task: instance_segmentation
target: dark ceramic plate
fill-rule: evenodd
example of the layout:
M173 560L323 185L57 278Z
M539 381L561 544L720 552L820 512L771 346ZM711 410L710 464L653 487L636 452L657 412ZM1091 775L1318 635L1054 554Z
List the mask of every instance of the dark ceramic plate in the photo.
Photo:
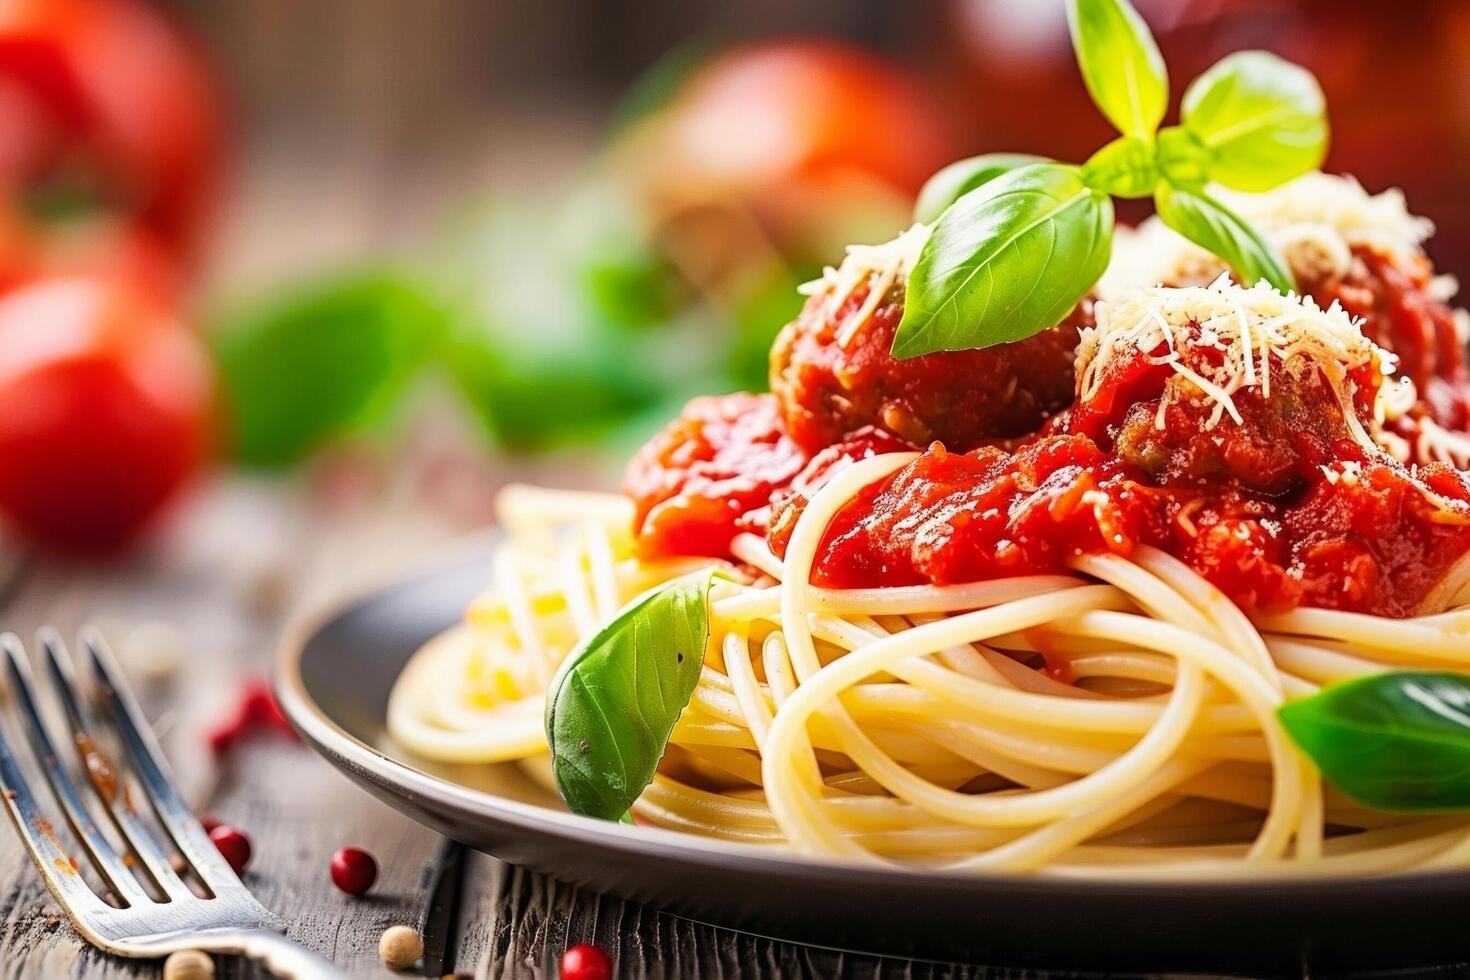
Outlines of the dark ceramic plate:
M569 881L710 923L814 944L930 958L967 958L1005 966L1161 971L1190 969L1247 973L1391 969L1470 960L1470 873L1359 880L1280 880L1210 884L1077 882L1017 877L959 877L825 864L654 829L626 827L572 815L514 766L442 767L413 758L390 743L383 728L389 686L412 651L454 622L488 577L489 539L432 570L368 595L303 629L283 647L276 682L282 707L309 744L365 788L415 819L467 845Z

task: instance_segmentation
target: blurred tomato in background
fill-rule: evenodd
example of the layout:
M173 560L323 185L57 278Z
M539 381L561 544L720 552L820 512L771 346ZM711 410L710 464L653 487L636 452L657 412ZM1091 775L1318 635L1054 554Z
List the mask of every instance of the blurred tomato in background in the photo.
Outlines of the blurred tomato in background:
M39 543L74 551L107 551L127 543L199 466L208 430L211 374L202 343L181 321L183 301L216 198L221 168L222 122L218 96L200 53L178 28L145 0L16 0L0 5L0 395L7 409L0 417L0 506L21 533Z
M1470 265L1470 195L1465 192L1463 175L1470 171L1470 2L1448 0L1134 0L1158 40L1169 69L1175 106L1187 83L1228 52L1254 48L1270 50L1313 71L1325 89L1333 131L1327 169L1355 174L1370 190L1403 187L1413 212L1433 217L1438 230L1429 246L1438 267L1462 275ZM948 65L952 104L967 107L965 126L980 149L1026 150L1075 160L1110 137L1107 125L1089 101L1076 70L1066 24L1064 0L951 0L932 34Z
M0 448L0 506L31 540L69 552L106 552L126 543L195 470L203 457L210 425L211 369L201 341L173 312L125 284L98 279L39 280L0 297Z

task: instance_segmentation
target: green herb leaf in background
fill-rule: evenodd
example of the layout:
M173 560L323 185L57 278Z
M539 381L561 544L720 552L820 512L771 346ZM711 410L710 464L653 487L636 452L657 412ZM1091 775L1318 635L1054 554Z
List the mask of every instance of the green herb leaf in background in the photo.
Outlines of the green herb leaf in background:
M551 685L547 701L546 726L556 784L573 813L620 821L653 777L675 725L698 684L709 639L708 595L717 570L713 568L689 574L648 592L625 607L615 619L566 658Z
M1397 672L1370 676L1330 686L1318 694L1286 704L1277 710L1283 725L1331 783L1359 803L1381 810L1404 812L1437 812L1470 810L1470 678L1463 674L1430 672Z
M1047 158L1029 154L1007 153L989 153L957 161L939 170L926 182L919 195L914 210L915 221L933 224L950 205L969 192L1010 171L1034 164L1051 162Z
M1328 138L1325 97L1313 74L1266 51L1244 51L1227 56L1195 80L1184 93L1181 109L1182 127L1197 137L1211 153L1210 178L1223 185L1246 191L1265 191L1319 167L1325 158Z
M1113 196L1125 198L1147 197L1153 192L1160 176L1152 145L1137 137L1120 137L1098 150L1082 167L1082 180L1087 186Z
M1272 246L1263 239L1257 231L1223 205L1202 193L1161 184L1155 196L1157 212L1165 224L1193 242L1219 256L1246 285L1253 285L1264 279L1283 293L1295 290L1294 278L1283 260Z
M1055 164L1034 164L1006 174L963 196L941 216L909 277L905 309L893 343L893 354L901 359L941 350L981 348L1026 337L1061 322L1108 266L1115 215L1110 197L1084 185L1078 167Z
M1087 88L1094 102L1114 126L1124 135L1151 139L1163 119L1168 103L1168 82L1165 64L1151 33L1142 18L1126 0L1068 0L1067 10L1075 52Z
M477 314L467 309L445 347L445 366L476 417L500 446L516 451L543 450L600 439L650 406L660 403L660 379L651 371L641 373L628 364L620 346L592 330L576 344L554 337L541 344L534 330L517 343L507 331L493 331L479 322Z
M380 418L432 354L444 333L445 313L428 289L407 274L388 271L360 273L299 285L229 318L211 336L223 389L224 440L237 459L249 465L273 467L294 464L331 437L365 426Z

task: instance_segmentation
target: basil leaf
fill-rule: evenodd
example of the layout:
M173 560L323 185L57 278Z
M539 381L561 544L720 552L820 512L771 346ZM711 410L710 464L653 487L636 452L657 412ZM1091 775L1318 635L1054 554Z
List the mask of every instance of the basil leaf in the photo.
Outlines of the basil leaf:
M1411 812L1470 810L1470 678L1462 674L1434 672L1401 672L1376 675L1332 685L1316 695L1284 705L1277 711L1282 724L1333 785L1363 805L1381 810Z
M1155 146L1155 158L1161 176L1176 187L1199 191L1208 184L1210 169L1212 164L1211 151L1193 134L1179 126L1171 126L1158 131Z
M1182 125L1212 151L1211 180L1244 191L1264 191L1319 167L1326 156L1328 132L1324 94L1312 73L1265 51L1246 51L1227 56L1194 81L1185 93L1181 108Z
M294 463L334 436L366 426L384 413L441 343L449 315L432 291L407 273L391 272L360 272L300 284L227 318L210 336L223 388L223 437L237 459L249 465L276 467Z
M1148 197L1154 190L1160 176L1152 147L1142 139L1124 136L1114 140L1095 153L1082 167L1082 180L1087 186L1111 195L1127 198Z
M952 204L965 194L1012 170L1032 164L1050 162L1047 158L1027 154L1009 153L991 153L960 160L941 169L926 182L919 195L914 212L915 221L928 224L934 222Z
M895 357L906 358L936 351L986 347L1031 336L1060 322L1099 278L1110 258L1114 216L1111 198L1084 185L1078 167L1055 164L1036 164L1012 171L961 197L941 216L908 279L905 309L891 348Z
M546 726L556 784L572 812L612 820L621 820L653 776L675 725L698 683L709 636L708 594L717 569L711 568L686 575L644 594L624 608L615 619L566 658L551 685L546 709Z
M1068 0L1068 18L1076 56L1087 88L1097 106L1122 134L1150 139L1164 117L1168 101L1168 82L1165 64L1146 23L1127 0Z
M1223 205L1202 193L1161 184L1154 197L1159 216L1166 224L1185 237L1221 257L1245 285L1253 285L1263 279L1282 292L1295 291L1295 282L1283 259L1250 225Z

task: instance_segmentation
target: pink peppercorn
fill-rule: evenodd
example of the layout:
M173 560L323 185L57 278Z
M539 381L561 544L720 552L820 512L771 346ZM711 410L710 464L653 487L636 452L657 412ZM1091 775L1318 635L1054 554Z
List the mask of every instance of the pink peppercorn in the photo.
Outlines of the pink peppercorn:
M378 869L374 858L365 851L352 847L339 849L333 856L330 865L331 879L338 888L349 895L362 896L370 889L376 880Z
M241 874L251 859L252 849L249 839L243 831L236 827L228 825L220 825L210 832L209 836L236 874Z
M590 944L577 944L567 949L562 956L560 966L560 980L610 980L612 973L611 963L606 953L598 947Z

